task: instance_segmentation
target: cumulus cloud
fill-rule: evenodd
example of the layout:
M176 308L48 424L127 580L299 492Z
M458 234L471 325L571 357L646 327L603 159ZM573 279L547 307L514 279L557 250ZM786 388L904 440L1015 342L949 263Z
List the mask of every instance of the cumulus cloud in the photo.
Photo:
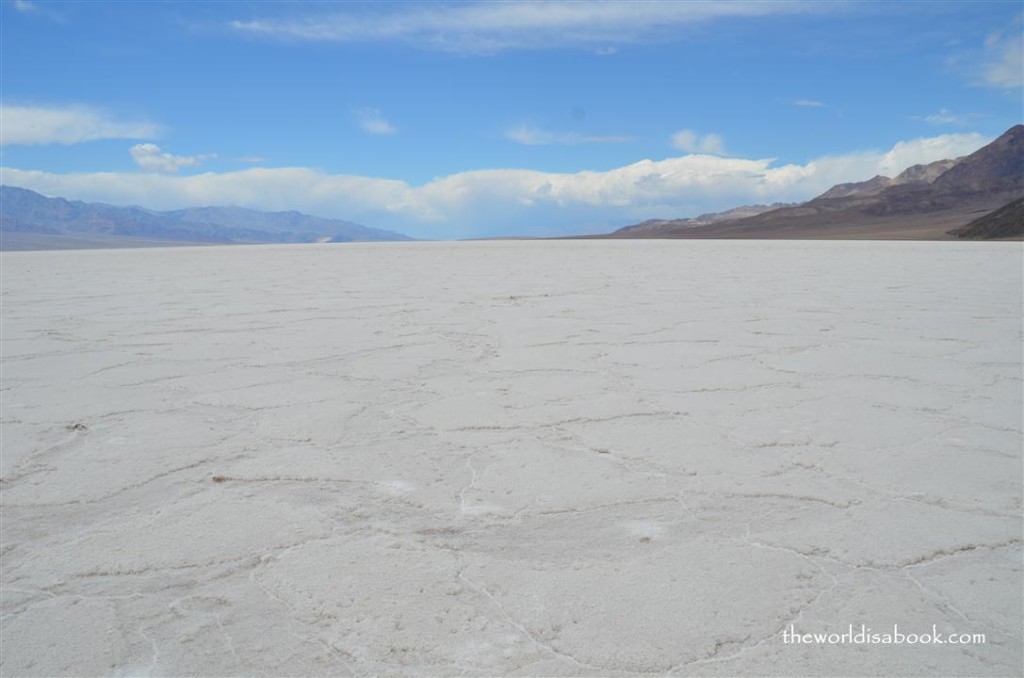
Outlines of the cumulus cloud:
M507 2L470 3L401 3L383 11L363 11L359 6L349 6L345 10L293 18L268 18L230 21L234 30L257 36L290 40L344 42L404 42L431 49L473 53L492 53L509 49L548 49L568 46L611 47L617 44L661 38L682 26L720 19L831 11L829 3L810 3L790 0L714 2L640 2L619 0L551 1L518 0Z
M701 135L689 129L683 129L673 134L671 138L671 144L673 148L691 153L718 155L725 155L722 136L718 134L712 133Z
M866 151L818 158L802 164L778 164L771 159L722 158L709 155L689 155L658 160L644 160L611 170L558 173L519 169L478 170L448 175L418 186L392 179L330 174L307 168L255 168L230 172L187 175L114 173L60 174L7 168L0 170L0 181L55 196L168 209L199 205L231 204L266 210L297 210L322 216L350 219L378 227L396 229L418 237L466 237L505 234L563 234L601 231L653 217L683 217L747 204L810 199L838 183L865 180L877 174L892 176L912 165L969 154L990 140L976 133L959 133L899 142L886 151Z
M0 145L24 145L73 144L102 139L146 139L158 137L161 131L160 126L147 122L126 122L114 120L106 113L97 109L79 105L61 108L2 105L0 109Z
M816 100L808 99L797 99L792 102L793 105L800 107L823 107L826 105L824 103Z
M880 155L877 160L878 174L894 177L908 167L918 164L927 164L938 160L955 158L970 154L993 139L977 133L956 133L898 142L888 151Z
M176 172L183 167L197 166L207 159L214 158L216 154L205 154L193 156L178 156L162 151L160 147L151 143L143 143L131 147L130 154L139 167L145 171L170 174Z
M383 116L379 110L374 108L364 108L354 111L354 116L359 126L365 133L373 135L390 135L396 133L397 129L387 120Z
M520 125L505 131L505 137L513 142L525 145L567 145L624 143L633 139L627 136L599 135L584 135L573 132L549 132L527 125Z

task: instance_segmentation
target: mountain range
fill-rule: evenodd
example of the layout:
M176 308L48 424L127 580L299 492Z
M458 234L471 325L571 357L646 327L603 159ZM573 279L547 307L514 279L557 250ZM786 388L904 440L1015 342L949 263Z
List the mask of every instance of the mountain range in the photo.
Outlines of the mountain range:
M751 205L686 219L653 219L606 234L581 237L592 238L933 239L1024 238L1024 125L1016 125L992 142L968 156L912 166L894 177L877 176L865 181L839 184L808 202ZM0 186L0 250L227 243L295 243L412 240L406 235L335 219L321 218L293 211L265 212L237 207L197 207L168 211L67 200L12 186Z
M681 238L916 239L1003 238L1024 236L1024 224L1019 203L1015 209L1012 204L1024 197L1024 125L1016 125L988 145L965 157L912 166L894 178L878 176L863 182L839 184L812 200L794 205L752 206L692 219L649 220L599 237L610 238ZM743 214L744 209L755 213Z
M753 205L743 206L716 213L710 213L702 214L697 217L671 220L653 219L620 229L620 232L632 232L639 233L650 232L655 233L668 227L692 227L708 225L722 221L751 217L766 212L795 205L795 203L774 203L770 205Z
M139 246L162 244L297 243L373 241L406 241L412 239L400 233L372 228L341 220L320 218L293 211L281 212L264 212L236 207L202 207L160 212L137 207L123 207L100 203L90 203L47 197L33 191L11 186L0 186L0 249L36 249L86 247Z

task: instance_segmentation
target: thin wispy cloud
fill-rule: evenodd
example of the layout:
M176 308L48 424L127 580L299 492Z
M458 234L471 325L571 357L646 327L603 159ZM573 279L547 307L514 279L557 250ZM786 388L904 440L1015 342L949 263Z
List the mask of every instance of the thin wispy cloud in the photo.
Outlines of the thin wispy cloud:
M585 135L573 132L552 132L543 130L527 125L521 125L506 130L505 137L509 140L519 144L532 146L551 145L615 144L631 141L633 137L625 136L603 135Z
M59 23L63 23L66 20L63 14L53 9L54 4L50 3L45 6L31 0L14 0L11 4L15 10L23 15Z
M798 99L791 101L794 106L803 107L818 108L826 106L824 103L816 100L810 99Z
M1024 87L1024 38L1022 40L1020 20L1005 33L999 32L991 34L986 41L985 46L986 55L982 70L982 82L987 85L1003 89L1018 89Z
M179 156L164 151L157 145L149 143L132 146L129 152L138 166L144 171L168 174L176 173L182 167L198 166L205 160L215 158L216 154L204 154L192 156Z
M713 155L726 155L722 136L716 133L700 134L688 129L683 129L673 134L671 138L671 147L690 153Z
M946 58L946 64L950 69L972 85L1010 91L1024 87L1024 38L1021 33L1024 16L1019 15L1002 28L989 33L982 44L953 51ZM955 46L962 46L962 41Z
M392 125L381 113L377 108L362 108L356 110L353 114L359 127L366 133L372 135L390 135L397 132L397 128Z
M431 4L403 3L385 11L367 11L353 6L340 11L295 17L238 19L229 23L234 30L254 36L301 41L339 42L406 42L425 48L468 53L492 53L512 49L544 49L568 46L598 46L605 51L619 44L667 37L680 27L722 19L832 11L837 3L811 3L787 0L716 2L559 1L545 2L521 0L509 2Z
M966 127L972 125L974 120L984 115L977 113L971 113L957 114L945 108L941 108L935 113L924 116L912 116L912 119L924 121L932 125L941 126L947 126Z
M108 113L88 106L76 105L64 107L49 107L2 105L0 109L0 145L21 145L74 144L103 139L152 139L161 135L161 127L154 123L139 121L122 121L112 118Z

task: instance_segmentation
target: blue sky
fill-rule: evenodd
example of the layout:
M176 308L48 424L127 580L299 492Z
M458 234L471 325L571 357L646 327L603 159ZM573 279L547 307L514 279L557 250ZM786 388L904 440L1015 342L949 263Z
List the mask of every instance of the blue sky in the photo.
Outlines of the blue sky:
M898 173L908 165L970 153L1022 120L1022 23L1020 2L534 2L474 3L60 2L4 0L0 8L2 181L57 196L165 209L223 203L270 210L293 209L430 238L601 232L649 218L685 217L747 204L810 199L836 183Z

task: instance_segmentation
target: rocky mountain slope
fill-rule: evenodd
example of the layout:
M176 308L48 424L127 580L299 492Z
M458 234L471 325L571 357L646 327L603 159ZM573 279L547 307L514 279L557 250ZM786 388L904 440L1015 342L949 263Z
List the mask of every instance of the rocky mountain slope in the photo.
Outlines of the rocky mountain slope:
M862 195L875 195L892 186L908 184L928 184L959 162L962 158L942 160L927 164L914 165L892 178L880 175L874 177L868 181L838 184L818 197L823 199L846 197Z
M751 217L766 212L784 207L792 206L794 203L774 203L770 205L747 205L716 213L707 213L691 218L672 220L653 219L631 226L626 227L620 231L629 232L656 232L667 227L693 227L707 225L722 221Z
M686 220L664 221L655 229L624 228L606 237L623 238L638 237L699 238L875 238L928 239L953 237L947 233L1024 196L1024 125L1016 125L990 144L963 158L911 167L893 179L878 177L866 182L840 185L805 203L764 212L751 217L725 220L695 227Z
M1024 236L1024 198L1020 198L997 210L975 220L961 228L952 230L949 234L962 239L989 239L1019 237Z

